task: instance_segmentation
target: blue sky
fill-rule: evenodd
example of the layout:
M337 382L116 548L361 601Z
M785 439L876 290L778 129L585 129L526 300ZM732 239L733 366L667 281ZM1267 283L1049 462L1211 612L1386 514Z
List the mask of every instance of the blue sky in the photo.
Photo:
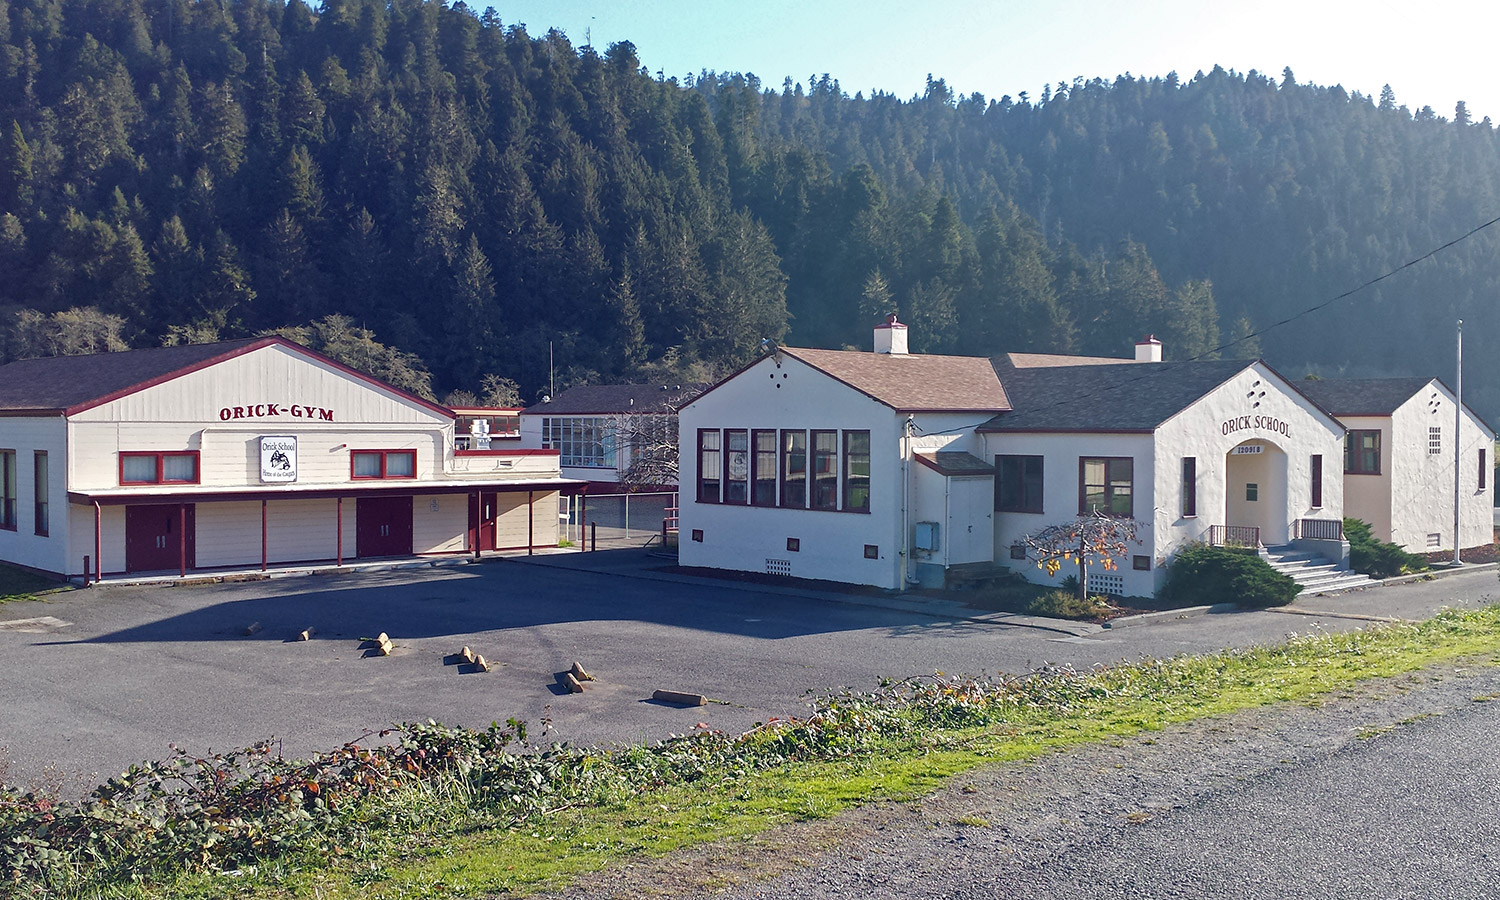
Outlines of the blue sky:
M1121 74L1162 75L1175 69L1184 80L1217 64L1243 72L1253 69L1278 76L1289 65L1300 82L1335 84L1373 96L1390 83L1399 102L1415 109L1425 104L1447 118L1462 98L1476 120L1487 114L1500 121L1500 81L1488 64L1500 29L1500 5L1487 0L1414 2L1305 0L1254 3L1217 0L951 0L941 3L882 0L762 0L758 2L631 0L516 0L494 6L505 24L524 23L534 35L558 26L578 46L590 39L601 51L614 41L631 40L649 69L680 76L705 70L754 72L767 86L779 86L786 75L801 83L827 71L850 94L879 88L905 98L921 93L928 73L945 78L958 93L979 92L992 99L1025 91L1036 98L1043 84Z

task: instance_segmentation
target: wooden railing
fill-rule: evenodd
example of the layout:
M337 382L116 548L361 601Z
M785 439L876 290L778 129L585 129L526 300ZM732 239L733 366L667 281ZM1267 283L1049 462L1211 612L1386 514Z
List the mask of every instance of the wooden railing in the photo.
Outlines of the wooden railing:
M1298 519L1293 522L1293 539L1324 540L1344 540L1342 520L1304 519Z
M1245 547L1255 548L1260 546L1259 531L1258 526L1211 525L1209 531L1209 544L1216 546Z

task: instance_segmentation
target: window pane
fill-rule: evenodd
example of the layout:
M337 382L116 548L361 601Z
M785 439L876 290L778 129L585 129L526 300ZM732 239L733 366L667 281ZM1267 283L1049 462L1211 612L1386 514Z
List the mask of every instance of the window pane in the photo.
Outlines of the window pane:
M34 453L34 532L39 535L47 535L49 531L49 500L48 455L43 450Z
M774 505L776 498L777 464L777 450L776 431L756 431L753 435L754 469L752 502L756 505Z
M807 435L802 431L783 431L782 435L783 483L781 505L786 507L803 508L807 507L807 461L806 457Z
M812 466L813 486L812 507L816 509L835 509L837 505L837 484L838 476L836 464L838 435L833 431L813 431Z
M163 480L167 482L197 482L197 459L195 455L179 454L166 455L163 460Z
M0 453L0 528L16 529L16 494L17 488L15 462L16 455L13 451Z
M716 430L701 430L698 437L699 446L698 461L698 498L700 502L719 502L721 497L721 473L720 432Z
M138 483L155 483L157 479L157 457L153 455L133 455L123 457L122 462L121 478L123 482Z
M386 477L413 477L415 473L415 452L408 451L406 452L394 452L386 454Z
M355 477L367 477L378 478L381 474L381 454L374 452L355 452L353 456L353 473Z
M870 495L870 435L868 431L850 431L844 433L845 441L844 484L844 510L868 511Z
M738 504L748 503L749 455L749 437L747 431L739 429L724 431L726 451L726 481L724 487L724 502Z

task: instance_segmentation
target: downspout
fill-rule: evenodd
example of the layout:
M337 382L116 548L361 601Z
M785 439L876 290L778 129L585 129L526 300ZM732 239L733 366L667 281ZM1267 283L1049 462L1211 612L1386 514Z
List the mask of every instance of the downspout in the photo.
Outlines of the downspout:
M943 478L944 484L944 523L942 527L947 532L947 536L940 536L943 549L943 564L945 571L950 567L950 555L953 532L951 516L951 478L945 474Z
M911 435L915 427L913 415L908 414L903 430L901 444L902 472L903 480L901 573L902 587L918 583L912 576L911 557L910 503L912 490L911 483L910 447Z

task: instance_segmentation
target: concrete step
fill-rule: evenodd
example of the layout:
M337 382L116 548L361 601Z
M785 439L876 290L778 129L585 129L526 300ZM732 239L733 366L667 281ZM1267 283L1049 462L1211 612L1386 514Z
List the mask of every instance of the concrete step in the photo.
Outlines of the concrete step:
M1376 586L1381 583L1371 579L1364 575L1357 573L1349 572L1342 576L1302 585L1302 595L1312 595Z

